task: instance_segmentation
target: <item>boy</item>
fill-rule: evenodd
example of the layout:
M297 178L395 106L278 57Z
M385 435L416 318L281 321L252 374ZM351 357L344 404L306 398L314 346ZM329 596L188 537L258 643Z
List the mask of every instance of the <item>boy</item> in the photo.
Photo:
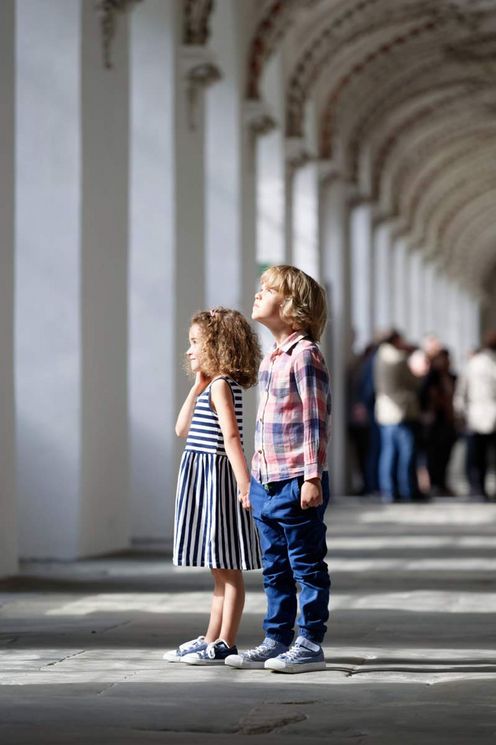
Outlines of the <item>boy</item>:
M256 425L255 449L249 498L261 545L265 594L267 598L267 611L264 621L265 639L258 647L226 658L226 665L238 668L264 668L286 673L295 673L325 669L325 661L321 645L326 629L330 582L325 560L326 548L324 514L329 498L328 474L325 469L330 413L329 377L322 354L317 344L326 322L325 291L310 277L293 266L276 266L268 269L261 277L260 289L256 294L251 317L270 329L276 344L261 362L259 382L261 393ZM296 582L300 587L299 635L291 648L297 609Z

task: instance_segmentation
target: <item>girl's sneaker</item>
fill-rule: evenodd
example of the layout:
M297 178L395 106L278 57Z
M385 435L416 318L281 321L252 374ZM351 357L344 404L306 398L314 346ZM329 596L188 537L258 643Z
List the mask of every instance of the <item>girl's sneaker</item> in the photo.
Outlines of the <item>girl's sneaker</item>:
M322 670L325 670L326 666L323 651L319 644L314 643L302 636L299 636L292 647L286 652L276 657L266 661L264 667L268 669L283 673L297 673Z
M230 655L236 655L238 651L236 646L229 647L224 640L220 640L207 645L205 649L196 653L187 655L183 661L190 665L223 665L226 658Z
M203 651L208 646L204 636L199 636L199 637L190 641L183 643L175 650L166 651L163 655L163 659L170 662L183 662L186 655Z
M262 643L254 648L238 654L231 655L225 659L225 664L232 667L243 669L263 669L265 661L277 657L288 650L287 646L273 639L266 637Z

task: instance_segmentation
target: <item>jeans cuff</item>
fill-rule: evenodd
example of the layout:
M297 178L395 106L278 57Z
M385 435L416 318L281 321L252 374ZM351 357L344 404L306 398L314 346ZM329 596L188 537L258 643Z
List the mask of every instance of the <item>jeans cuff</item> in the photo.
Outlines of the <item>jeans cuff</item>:
M266 632L266 637L272 640L287 646L288 647L290 646L292 641L293 641L294 635L293 633L284 635L284 634L273 633L271 632Z
M324 634L319 635L311 634L304 630L299 630L298 635L303 637L307 639L313 643L321 646L324 638Z

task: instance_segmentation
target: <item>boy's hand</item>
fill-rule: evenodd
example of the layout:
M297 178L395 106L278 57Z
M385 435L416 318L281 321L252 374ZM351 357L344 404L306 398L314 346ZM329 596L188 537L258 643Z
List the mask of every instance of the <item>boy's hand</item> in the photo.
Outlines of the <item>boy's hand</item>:
M303 510L313 507L317 507L323 504L323 497L322 486L320 478L314 478L303 482L301 490L300 504Z

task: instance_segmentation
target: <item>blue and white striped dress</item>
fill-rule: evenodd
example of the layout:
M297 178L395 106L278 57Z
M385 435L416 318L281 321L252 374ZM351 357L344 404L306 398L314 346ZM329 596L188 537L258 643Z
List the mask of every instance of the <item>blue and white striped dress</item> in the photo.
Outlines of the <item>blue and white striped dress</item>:
M197 399L180 467L176 497L173 561L176 566L203 566L211 568L238 569L247 570L261 568L258 538L251 513L243 508L238 499L236 480L224 446L224 441L217 414L211 407L211 382ZM224 377L232 390L236 418L242 442L242 387L230 377Z

